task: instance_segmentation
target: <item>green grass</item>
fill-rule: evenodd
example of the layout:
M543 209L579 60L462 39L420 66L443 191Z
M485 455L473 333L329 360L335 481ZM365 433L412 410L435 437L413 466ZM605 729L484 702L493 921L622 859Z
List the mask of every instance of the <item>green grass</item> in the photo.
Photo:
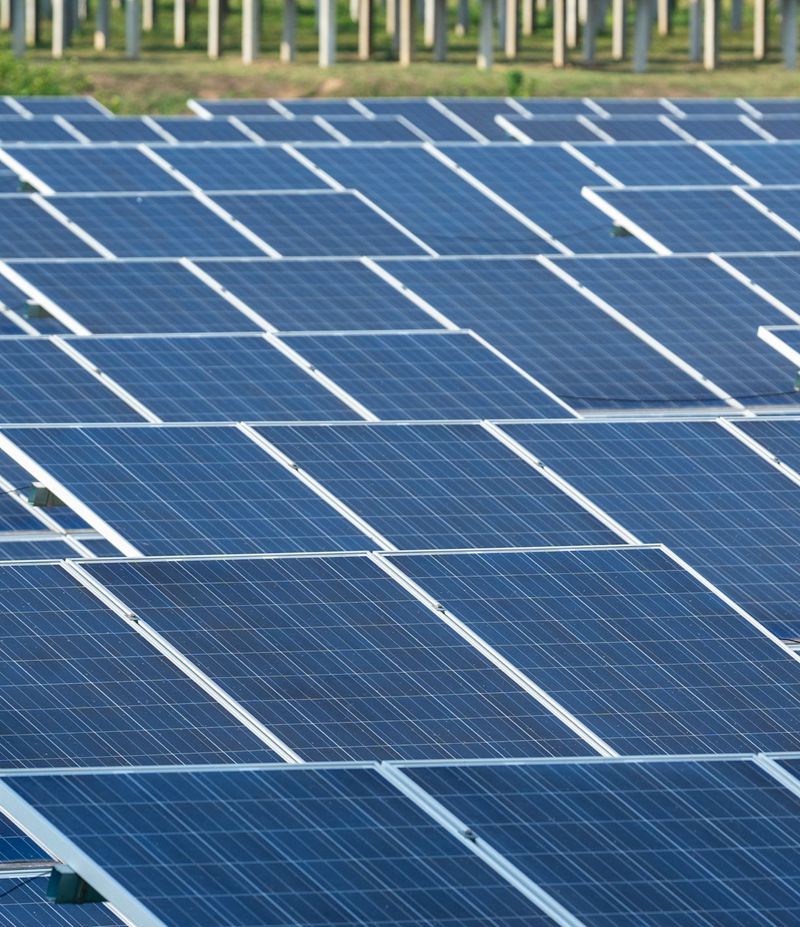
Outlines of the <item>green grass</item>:
M498 52L496 67L483 73L475 68L476 23L465 37L450 36L449 61L433 65L418 33L417 58L412 68L401 68L392 59L390 42L379 19L376 29L375 61L364 63L356 61L357 28L341 5L338 36L339 62L328 70L317 69L313 6L307 2L300 7L298 62L287 66L277 62L280 27L280 2L267 2L262 25L262 57L252 65L243 65L239 59L240 0L231 0L224 36L225 54L221 60L211 62L205 54L206 23L204 9L195 9L191 15L189 48L179 51L172 48L171 10L163 5L154 32L144 34L140 61L127 61L123 55L124 35L121 9L113 12L111 50L101 54L92 51L92 20L82 26L65 61L54 63L48 58L48 27L45 22L40 47L30 51L24 62L17 62L6 52L0 51L0 92L8 94L37 93L92 93L118 113L183 112L187 97L253 96L490 95L506 95L511 88L525 96L710 96L765 96L800 95L800 76L785 69L773 51L767 62L756 64L752 61L750 24L738 35L727 28L728 16L723 13L722 66L711 74L687 62L686 13L679 10L671 37L654 37L649 73L633 76L628 62L611 62L608 32L600 35L596 65L581 64L580 48L573 50L570 66L558 71L549 65L552 35L547 21L535 36L523 38L519 60L510 63ZM773 48L777 43L777 26L774 22ZM9 42L5 35L0 42L0 49Z

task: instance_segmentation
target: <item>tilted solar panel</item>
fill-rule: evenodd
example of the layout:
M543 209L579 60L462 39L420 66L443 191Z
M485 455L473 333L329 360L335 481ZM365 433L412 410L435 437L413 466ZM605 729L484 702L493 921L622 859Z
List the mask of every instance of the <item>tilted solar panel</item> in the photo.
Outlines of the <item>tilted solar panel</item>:
M99 115L95 117L70 117L69 122L75 129L94 143L127 143L160 142L165 139L140 117L117 117L112 120Z
M155 117L153 121L178 142L240 142L244 140L245 136L236 126L223 117L212 119L203 119L195 117L162 117Z
M60 115L64 116L83 115L105 115L107 118L113 116L105 107L93 98L84 96L34 96L15 97L16 102L29 112L35 115Z
M495 123L495 116L499 114L505 115L519 113L516 109L501 98L439 97L440 102L452 113L476 130L487 139L492 141L503 140L507 137L505 132Z
M676 118L674 122L696 139L711 142L722 140L754 140L763 138L752 126L745 116L697 116L691 115L684 118Z
M54 905L46 900L47 878L40 878L22 887L0 901L0 927L124 927L123 922L112 913L107 906L95 904L73 905ZM10 891L14 885L19 884L17 880L2 880L0 884L0 891Z
M736 99L673 98L668 101L687 115L703 115L707 116L726 115L741 115L746 112Z
M508 126L499 123L500 128L512 127L504 138L508 139L508 135L518 138L520 133L533 142L573 142L594 141L598 140L600 136L587 121L583 121L574 116L553 117L545 116L529 118L518 114L502 114L502 119Z
M0 259L70 257L97 257L97 252L30 198L23 195L0 195Z
M791 224L796 226L800 225L800 186L788 187L765 187L751 188L750 192L755 198L769 209ZM797 245L794 245L791 250L797 250Z
M399 142L418 141L425 138L424 134L414 130L413 124L407 122L394 115L381 115L372 119L359 115L349 116L334 115L324 118L336 133L353 142Z
M789 309L800 313L800 255L779 255L735 256L730 259L730 263L750 280L786 305ZM791 320L787 320L787 324L791 324Z
M593 98L593 102L600 107L607 113L613 116L649 116L656 117L660 115L670 115L671 110L658 99L600 98Z
M323 116L336 115L359 115L359 110L350 103L348 99L324 98L301 98L282 100L278 101L281 110L286 110L296 115L319 115Z
M656 116L636 116L635 115L613 115L610 119L594 118L595 125L606 135L615 141L646 142L667 142L676 140L678 135L667 123L663 122Z
M694 145L681 142L657 145L630 143L611 145L599 142L574 146L583 154L626 186L647 185L728 184L737 182L737 176Z
M433 140L437 142L450 141L466 141L473 138L455 122L425 99L405 98L384 99L380 98L362 98L360 102L371 112L380 115L402 115Z
M203 99L199 100L189 100L189 108L194 110L198 106L214 116L230 116L271 115L285 120L284 116L278 116L276 108L272 106L268 99L230 99L210 100Z
M800 184L800 144L787 143L778 145L767 142L753 142L749 143L714 144L714 149L737 166L745 171L757 181L764 184Z
M241 121L250 132L254 133L265 141L273 143L315 141L334 142L332 134L322 125L317 122L311 117L299 117L292 119L277 115L263 116L246 116L242 115Z
M49 116L31 119L18 116L8 116L2 115L0 119L0 143L8 145L27 144L60 143L75 143L76 139L61 125Z
M795 115L786 117L778 116L767 116L763 119L759 121L759 125L771 135L778 140L800 140L800 113Z

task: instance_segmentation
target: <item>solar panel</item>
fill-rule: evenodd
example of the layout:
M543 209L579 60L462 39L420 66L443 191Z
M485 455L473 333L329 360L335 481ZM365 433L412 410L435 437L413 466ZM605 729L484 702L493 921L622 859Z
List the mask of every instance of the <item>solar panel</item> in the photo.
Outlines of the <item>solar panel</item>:
M234 426L145 427L141 428L14 429L10 439L146 556L155 555L354 550L375 544Z
M617 141L646 142L675 141L677 134L669 125L651 116L640 116L617 115L607 119L595 119L596 125L607 135Z
M800 910L800 892L797 888L797 824L800 817L799 799L751 761L677 761L670 762L444 766L411 768L406 773L441 802L584 923L650 927L688 923L714 924L791 922Z
M610 549L397 556L394 563L479 636L620 754L726 753L794 749L800 713L800 662L732 609L659 549Z
M109 119L98 114L96 117L71 117L69 121L72 126L94 143L128 143L159 142L164 138L139 116L131 117L117 117L113 119Z
M0 860L4 863L27 860L44 860L48 859L48 854L32 840L17 826L4 815L0 813ZM0 905L1 913L5 905Z
M797 287L800 283L800 255L766 255L734 257L730 259L730 263L755 283L780 300L791 309L800 312L800 291Z
M65 226L46 212L33 200L27 196L9 194L0 196L0 259L70 257L96 257L97 253Z
M0 561L7 561L74 558L79 555L73 547L62 540L56 535L47 540L7 540L0 534Z
M260 433L312 475L398 547L410 549L615 543L616 537L554 485L478 425L399 425L305 426L279 426L259 428Z
M299 366L266 341L261 334L235 336L131 337L91 337L71 339L70 343L100 369L135 396L164 421L240 421L248 419L276 421L361 419L358 415Z
M311 117L300 117L289 119L282 116L274 115L260 117L252 116L242 117L241 121L247 128L268 142L295 142L314 141L333 142L333 137L330 132Z
M141 332L226 331L256 329L257 325L177 261L153 261L141 262L96 260L89 262L42 262L18 264L14 268L35 291L69 314L81 325L92 332L103 333ZM38 328L41 319L34 319Z
M797 240L728 188L698 187L651 188L606 189L595 191L595 195L617 210L624 218L637 225L673 252L718 252L791 250L797 246Z
M549 244L462 180L457 175L424 151L415 147L382 148L349 146L338 148L303 148L307 157L346 186L359 189L438 252L444 254L536 253L554 250Z
M4 604L4 618L0 632L0 689L4 692L0 712L4 734L0 746L0 763L6 768L113 765L152 765L200 762L246 762L274 760L276 755L184 673L154 649L152 644L97 600L57 565L0 566L0 583Z
M476 130L488 140L502 140L506 139L506 133L495 123L495 116L499 114L506 115L519 113L502 98L439 97L440 102L452 113Z
M736 99L675 98L670 98L669 102L683 111L686 115L699 116L742 115L745 111Z
M28 508L20 504L8 491L4 490L0 494L0 532L23 532L38 531L42 529L42 524L34 516L33 512ZM12 488L19 488L21 492L30 488L32 481L28 475L16 475Z
M586 755L591 748L441 620L367 558L339 557L99 563L86 565L86 569L305 760L369 760L497 756Z
M0 193L10 193L19 192L21 185L20 180L16 174L10 170L6 169L0 169Z
M800 140L800 113L790 117L771 116L767 116L758 124L778 140Z
M245 144L240 146L222 145L194 146L165 146L157 149L157 153L191 181L205 190L291 190L320 188L328 190L328 185L281 148Z
M48 340L22 336L11 336L0 339L0 397L3 422L141 421L141 416L112 392L101 382Z
M113 115L93 98L84 96L54 96L25 96L15 97L15 102L29 112L35 115L60 115L64 116L83 115L104 115L108 118Z
M75 138L61 125L49 117L29 119L18 116L0 116L0 143L7 144L30 144L69 142L75 142Z
M800 420L794 419L788 419L784 421L776 420L764 420L740 423L745 432L765 446L769 451L784 463L796 470L800 470Z
M370 119L359 115L347 116L334 115L326 118L329 124L339 133L349 140L356 142L400 142L417 141L425 136L414 130L413 125L392 115L380 116Z
M120 257L246 256L263 255L264 251L252 243L190 194L100 195L89 197L78 195L62 195L57 198L56 205L74 221ZM0 218L5 211L0 199Z
M722 140L755 140L763 137L745 121L746 117L740 115L731 117L721 116L690 116L676 119L675 122L696 139L712 142Z
M154 117L153 121L178 142L243 142L244 135L237 127L225 118L205 119L184 116L168 117Z
M662 104L661 99L605 98L594 98L593 102L599 106L606 112L613 116L626 116L630 117L641 116L647 116L670 115L671 110Z
M332 115L358 115L359 111L356 107L352 106L348 99L324 98L303 98L299 99L290 99L278 101L280 108L296 115L320 115L326 117Z
M434 141L438 142L449 141L470 141L472 137L455 122L425 99L405 98L364 98L360 101L370 112L380 115L402 115Z
M463 259L442 261L386 261L382 266L459 326L473 329L577 409L606 408L635 408L647 405L647 397L674 397L675 406L702 393L701 388L684 373L538 262L530 260Z
M573 116L535 116L531 118L520 115L503 114L504 121L533 142L572 142L597 141L599 136L586 121L581 121Z
M277 111L267 99L233 99L211 100L202 99L189 101L189 107L193 109L198 106L214 116L235 116L272 115L285 121L285 117L277 115Z
M510 434L644 542L665 543L774 632L785 637L797 635L797 603L800 578L793 540L800 524L800 488L714 422L644 422L507 426Z
M335 923L348 927L379 923L385 927L444 927L455 922L473 927L528 925L543 927L551 922L525 897L372 768L316 768L289 767L269 770L232 770L152 773L120 777L112 783L103 775L6 778L15 792L41 813L164 923L180 927L198 922L312 925ZM204 877L197 879L199 863Z
M583 185L596 185L600 179L590 170L558 146L548 147L510 145L499 147L473 146L443 147L444 151L460 165L575 252L625 252L646 250L646 246L633 236L613 237L609 224L603 223L594 207L581 197L579 191Z
M13 152L17 162L46 184L52 191L64 193L87 192L182 190L182 186L168 173L135 148L125 147L101 147L74 146L70 147L34 148ZM104 122L113 124L113 119Z
M358 260L330 260L276 261L265 260L226 262L200 262L200 267L226 289L264 317L274 327L287 331L407 329L429 327L434 324L430 316Z
M4 277L0 277L0 305L15 313L23 319L24 323L41 332L51 334L63 334L66 330L57 320L52 317L43 316L29 301L27 295ZM12 317L4 313L0 313L0 334L20 334L23 330L20 325L15 322Z
M647 185L654 186L671 186L697 184L729 184L737 181L736 175L692 144L682 142L658 145L629 143L610 145L599 142L576 146L583 155L627 186Z
M582 99L574 98L552 98L532 97L515 100L518 105L535 115L593 115L596 111Z
M786 317L729 274L704 258L659 258L648 257L619 260L568 259L558 263L584 285L607 301L631 320L719 386L748 405L796 404L800 398L793 388L795 370L791 365L754 335L762 324L787 322ZM720 401L699 386L696 395L699 402L716 403ZM658 396L650 389L647 395Z
M46 900L46 892L47 880L43 878L23 885L18 889L12 887L19 884L18 880L0 881L0 890L14 893L2 899L0 906L0 927L124 927L124 923L112 913L107 906L94 904L74 905L53 905Z
M793 98L747 98L748 105L763 114L800 114L800 100Z
M766 142L753 142L736 144L714 144L715 150L728 159L760 183L773 184L790 184L800 182L800 170L797 165L800 154L800 144L787 143L778 145Z
M214 200L284 256L342 256L419 254L422 250L415 241L352 193L332 190L322 190L293 194L216 194Z
M768 208L790 223L800 225L800 186L794 187L765 187L751 188L752 195ZM797 250L797 244L792 246L792 250Z

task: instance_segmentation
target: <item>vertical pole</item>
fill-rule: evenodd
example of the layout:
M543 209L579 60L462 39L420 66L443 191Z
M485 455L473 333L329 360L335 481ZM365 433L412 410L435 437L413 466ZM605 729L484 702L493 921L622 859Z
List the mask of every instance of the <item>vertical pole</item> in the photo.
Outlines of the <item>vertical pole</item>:
M490 69L493 65L493 36L494 4L493 0L481 0L477 67L482 70Z
M386 22L386 32L388 36L393 36L395 32L396 18L396 8L397 0L386 0L385 12Z
M719 39L719 0L704 0L703 7L704 22L703 27L703 65L706 70L715 70L718 63Z
M424 22L424 35L423 40L426 47L432 47L434 42L435 24L436 13L434 0L423 0Z
M358 21L359 4L358 0L349 0L349 12L351 21L356 22Z
M522 25L522 35L529 36L534 34L536 26L536 6L534 0L522 0L522 9L521 13Z
M468 33L470 24L470 11L469 0L458 0L457 7L457 22L455 28L455 34L462 37Z
M12 40L12 49L15 57L23 57L25 53L26 43L26 0L12 0L12 27L13 31Z
M330 67L336 62L336 0L320 0L319 13L319 36L318 63L320 67Z
M66 5L69 0L52 0L52 57L58 59L63 57L66 45Z
M506 57L513 60L517 57L518 51L519 24L518 17L519 12L517 0L501 0L505 6L505 25L504 48Z
M0 30L6 31L11 29L11 0L0 0Z
M259 0L243 0L242 9L242 57L243 63L252 63L258 56L260 41L260 5Z
M222 9L221 6L221 0L209 0L208 13L208 23L207 52L209 59L218 59L221 54Z
M399 0L399 38L398 55L400 66L410 66L413 55L414 21L414 9L413 0Z
M587 16L583 34L583 58L588 63L594 63L596 55L596 38L599 30L602 13L600 5L600 0L587 0Z
M185 47L187 39L187 0L174 0L174 44L176 48L181 48Z
M447 0L434 0L434 32L433 55L435 61L445 61L447 56L447 51L448 19Z
M139 57L140 49L141 23L141 17L140 4L139 0L126 0L125 13L126 11L126 58L135 59Z
M797 0L782 0L782 31L784 64L787 69L795 69L797 65Z
M576 48L578 40L578 17L577 0L566 0L566 41L568 48Z
M142 31L149 32L153 31L155 20L155 0L142 0Z
M637 0L635 13L633 69L635 73L644 73L647 69L653 15L652 0Z
M661 36L668 36L671 32L671 17L670 0L657 0L657 22L658 34Z
M763 60L766 56L768 48L768 0L754 0L754 22L753 45L753 56L755 60Z
M100 51L106 50L108 46L109 36L109 0L96 0L94 46L95 50Z
M565 67L567 59L566 26L566 0L553 0L553 66L560 68Z
M37 45L39 37L39 22L37 4L37 0L26 0L25 5L25 17L24 21L25 29L25 42L27 46L34 47Z
M743 27L743 0L731 0L731 30L735 32L740 32Z
M699 62L701 58L702 40L702 30L700 0L689 0L689 62Z
M359 0L360 5L359 9L358 26L358 56L360 60L369 60L372 54L373 42L373 0ZM296 11L296 0L292 0L295 5Z
M612 59L619 61L624 59L626 52L626 0L612 0Z

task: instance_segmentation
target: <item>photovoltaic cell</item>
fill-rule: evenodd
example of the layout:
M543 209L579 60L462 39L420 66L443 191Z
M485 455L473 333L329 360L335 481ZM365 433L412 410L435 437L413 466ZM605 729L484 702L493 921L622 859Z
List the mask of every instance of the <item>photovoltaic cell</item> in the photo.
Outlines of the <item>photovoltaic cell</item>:
M361 550L374 544L234 426L194 427L159 426L138 428L13 429L12 440L146 555L158 555L349 550Z
M676 141L677 134L665 123L656 117L642 116L615 115L608 119L595 118L595 122L599 129L616 141L647 142Z
M734 257L729 261L753 282L766 290L781 301L790 309L800 312L800 256L788 254L786 255L768 255L749 257ZM791 318L784 324L792 324Z
M29 112L35 115L61 115L67 117L77 115L90 115L94 116L106 114L108 119L110 115L90 97L74 96L24 96L15 98L16 102L21 105Z
M112 392L101 382L52 343L33 337L20 336L0 339L0 420L5 423L14 422L74 422L141 421L141 416Z
M260 260L229 262L199 262L202 269L278 329L293 331L408 329L431 327L436 324L431 317L359 261L278 261Z
M528 118L521 115L507 115L503 114L506 120L534 142L571 142L594 141L598 140L599 136L590 126L572 116L554 117L546 116Z
M632 143L612 145L599 143L575 146L588 158L627 186L648 185L730 184L738 181L737 176L692 144L685 143L661 144L657 145Z
M95 336L75 339L70 342L100 369L109 375L164 421L240 421L244 420L301 421L361 419L352 410L299 366L265 341L260 334L250 336L102 338Z
M799 396L793 389L795 371L790 363L755 335L760 325L788 323L788 319L728 273L704 258L647 257L616 260L566 259L560 265L584 285L607 301L637 325L722 388L748 405L797 404ZM696 395L700 403L719 404L719 400L699 386ZM650 388L646 394L658 398Z
M287 558L281 559L87 564L89 571L305 760L369 760L498 756L585 755L592 749L377 566L366 558Z
M112 765L117 766L205 762L270 762L276 755L133 629L103 605L60 567L55 565L0 566L0 583L4 604L4 618L0 632L0 717L4 733L0 745L0 761L5 768Z
M763 137L746 123L742 116L689 116L682 119L676 117L675 122L696 139L710 142L722 140L755 140Z
M123 923L104 905L93 904L75 905L54 905L46 900L47 878L42 878L16 889L0 903L0 927L124 927ZM10 891L14 885L19 884L19 880L0 881L0 889Z
M97 257L97 252L25 195L0 195L0 259L70 257Z
M190 194L176 193L150 196L100 195L90 197L65 195L57 198L56 205L71 218L119 257L263 256L264 252L252 243ZM0 199L0 218L4 212L4 202Z
M696 382L535 260L503 260L461 259L450 261L386 261L382 266L459 326L475 330L575 408L635 408L647 405L647 396L674 397L675 405L703 393Z
M761 113L765 115L779 114L780 115L800 115L800 100L793 98L748 98L746 102Z
M670 102L687 115L717 116L722 115L743 115L745 111L735 99L675 98L670 98Z
M398 142L419 141L421 136L406 124L395 116L381 116L371 119L361 116L331 116L326 118L330 125L349 140L355 142Z
M19 116L5 116L0 116L0 143L7 144L37 144L46 143L75 142L75 138L65 129L51 118L47 117L30 119Z
M287 767L283 769L144 774L120 777L54 775L5 781L170 927L182 927L207 921L217 924L289 924L306 927L332 923L346 927L376 924L386 927L443 927L456 923L469 927L543 927L550 922L532 903L372 769Z
M763 128L778 140L800 140L800 113L790 117L768 116L759 122Z
M448 110L477 130L486 138L492 141L503 140L507 138L505 131L495 122L495 116L499 114L506 115L519 113L501 98L477 98L457 97L455 98L439 98Z
M285 336L282 340L349 393L380 419L414 419L557 418L567 414L563 407L467 333L441 331L437 333L309 335Z
M291 190L320 188L328 189L327 184L280 148L245 144L240 146L224 145L192 146L165 146L157 149L157 153L191 181L207 191L220 190Z
M255 324L178 262L160 261L139 262L119 261L98 261L74 263L53 263L43 262L19 264L15 268L31 284L89 330L96 333L199 331L230 331L256 329ZM33 324L40 326L38 318Z
M118 117L111 119L98 115L94 117L72 117L69 121L72 126L94 143L126 143L163 142L163 137L158 133L140 117Z
M202 99L195 101L214 116L237 116L270 115L285 121L285 117L278 115L276 110L267 99L233 99L211 100Z
M746 922L759 927L793 921L800 911L797 843L800 799L753 763L745 760L630 763L596 763L420 767L407 770L408 775L577 916L588 927L620 926L669 927L680 924L727 925Z
M472 140L471 136L446 115L435 108L426 99L404 98L385 99L381 98L364 98L360 102L376 115L402 115L423 132L436 142L451 141L463 141Z
M598 192L603 199L673 252L699 252L772 251L791 250L797 247L797 240L731 190L720 188L656 188L604 189ZM759 199L763 199L759 188Z
M478 425L399 425L307 426L279 426L259 428L260 433L316 478L399 548L410 549L615 543L616 537L554 485Z
M349 146L337 148L305 148L302 152L316 164L347 187L359 189L438 252L444 254L538 253L555 250L548 243L504 211L423 150L416 147L401 147Z
M633 236L617 237L612 235L611 223L604 223L595 208L579 195L583 185L595 185L599 179L591 170L558 146L549 147L509 145L489 148L485 146L441 147L450 157L573 251L587 253L646 251L646 246Z
M637 548L395 557L396 566L620 754L729 753L795 749L800 718L800 662L733 610L660 550Z
M287 110L296 115L320 115L325 117L333 115L359 115L359 111L346 99L326 98L300 98L279 101L281 108Z
M511 425L505 430L644 542L664 543L778 635L788 637L798 635L797 602L800 592L800 575L793 540L800 525L800 488L714 422L617 423L538 425Z
M298 117L294 119L289 119L282 116L275 115L262 117L250 116L243 116L241 121L245 124L247 128L268 142L294 142L314 141L333 142L333 136L321 125L314 121L312 117Z
M594 102L612 116L626 116L630 117L639 116L647 116L656 117L660 115L670 115L669 109L663 105L659 99L594 98Z
M0 536L0 561L25 560L58 559L74 558L80 556L72 547L54 535L52 540L46 540L36 541L32 540L22 541L6 540Z
M280 253L287 256L342 256L419 254L423 251L413 240L352 193L328 190L295 194L215 194L215 201Z
M125 147L99 147L73 146L71 147L31 148L15 152L14 156L18 162L39 178L53 190L62 193L127 191L131 192L180 190L184 188L164 170L135 148ZM113 120L106 119L106 123L113 124Z
M239 129L225 118L205 119L194 117L155 117L154 121L163 129L179 142L242 142L245 136Z
M724 156L759 182L766 184L793 184L800 183L800 144L787 143L778 145L767 142L754 142L735 144L715 144L714 149Z
M782 218L796 227L800 225L800 186L794 187L765 187L751 188L750 192L763 204ZM794 238L794 243L789 250L798 250L798 240Z
M795 470L800 471L800 420L794 419L788 419L784 421L776 420L761 420L753 423L741 422L742 429L751 437L758 441L780 460Z
M534 115L548 115L552 116L573 115L591 115L596 112L582 99L574 98L543 98L535 97L516 100L517 103Z
M5 862L28 860L40 860L48 858L48 854L32 840L18 827L9 819L0 813L0 861ZM6 905L0 905L1 913ZM0 924L4 923L0 919Z

